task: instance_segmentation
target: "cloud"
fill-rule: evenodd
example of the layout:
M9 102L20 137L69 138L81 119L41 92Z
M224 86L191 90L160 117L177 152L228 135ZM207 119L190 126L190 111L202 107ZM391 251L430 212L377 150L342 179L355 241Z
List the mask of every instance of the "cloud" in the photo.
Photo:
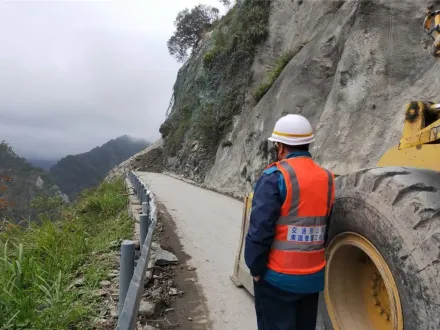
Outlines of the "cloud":
M154 140L159 138L158 128L163 121L172 93L172 88L180 65L168 53L166 42L174 30L174 20L178 12L186 7L190 8L200 2L195 0L149 1L126 1L53 2L0 2L0 139L5 139L21 156L37 158L57 158L69 154L83 152L123 134ZM218 1L211 0L204 3L220 7Z

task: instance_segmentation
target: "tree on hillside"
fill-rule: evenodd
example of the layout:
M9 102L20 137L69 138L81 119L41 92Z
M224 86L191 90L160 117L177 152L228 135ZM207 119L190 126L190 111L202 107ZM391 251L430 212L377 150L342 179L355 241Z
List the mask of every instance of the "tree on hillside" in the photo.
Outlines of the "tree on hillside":
M187 58L188 54L188 50L197 47L202 37L204 31L210 27L213 22L219 18L219 10L213 7L204 5L198 5L190 11L187 8L179 12L174 23L176 28L175 32L167 42L169 53L180 62L184 62Z
M229 7L231 3L231 0L220 0L218 1L224 5L224 6Z

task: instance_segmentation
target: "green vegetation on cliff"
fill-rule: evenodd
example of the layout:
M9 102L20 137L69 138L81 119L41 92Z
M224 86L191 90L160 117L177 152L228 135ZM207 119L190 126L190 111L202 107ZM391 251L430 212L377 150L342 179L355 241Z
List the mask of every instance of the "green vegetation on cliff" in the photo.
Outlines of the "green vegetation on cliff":
M106 279L108 272L117 265L117 256L114 250L120 240L131 236L133 223L130 219L126 208L128 199L122 179L111 183L104 183L95 190L83 192L75 205L60 210L59 221L50 221L43 213L41 226L32 222L27 228L4 223L0 235L0 244L2 252L0 256L0 329L92 329L95 318L99 317L99 297L93 294L94 290L99 289L99 282ZM80 279L81 284L71 285L73 281Z
M254 100L257 102L261 100L261 99L266 93L274 83L281 73L286 66L290 61L305 45L301 45L298 49L292 50L282 53L276 61L274 66L267 74L264 82L262 82L254 92Z
M212 162L218 146L225 137L231 131L234 116L240 114L245 100L245 90L251 78L251 67L257 45L264 41L268 33L268 25L270 10L270 0L245 0L236 4L224 17L217 21L213 22L211 31L206 33L203 41L193 49L193 54L180 70L174 88L174 104L168 117L159 130L165 140L165 148L166 156L178 156L178 161L182 164L187 163L192 150L196 147L200 150L197 162L207 165ZM201 169L209 166L200 166ZM224 145L229 145L225 140Z

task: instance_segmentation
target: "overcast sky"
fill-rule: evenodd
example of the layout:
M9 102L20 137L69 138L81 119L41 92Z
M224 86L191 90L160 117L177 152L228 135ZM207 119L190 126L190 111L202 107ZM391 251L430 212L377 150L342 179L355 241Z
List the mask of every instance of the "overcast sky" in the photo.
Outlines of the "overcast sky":
M178 12L186 7L191 8L199 3L210 4L222 9L217 0L143 0L137 1L121 0L117 1L78 1L74 2L54 1L18 1L0 2L0 140L6 140L20 156L36 158L59 158L69 154L84 152L113 138L126 134L153 140L159 138L158 128L163 121L172 93L172 88L180 65L168 53L166 42L174 30L174 21Z

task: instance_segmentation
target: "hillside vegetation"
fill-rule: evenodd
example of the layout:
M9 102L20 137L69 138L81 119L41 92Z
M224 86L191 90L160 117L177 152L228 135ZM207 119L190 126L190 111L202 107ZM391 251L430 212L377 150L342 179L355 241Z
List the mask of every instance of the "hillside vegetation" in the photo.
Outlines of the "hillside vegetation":
M74 206L58 209L59 217L52 222L46 214L41 214L42 225L31 223L27 229L11 224L4 224L0 234L0 321L0 329L85 329L100 328L96 321L100 316L100 296L94 294L94 290L99 289L99 282L105 279L110 270L116 268L118 258L115 252L121 239L131 237L133 224L126 210L128 199L122 179L109 183L104 183L92 191L84 191ZM76 279L78 285L72 285Z
M159 129L165 142L165 156L171 158L171 169L175 171L183 170L187 168L193 170L198 178L203 178L207 169L213 162L217 148L231 130L234 116L239 115L245 100L245 89L251 78L251 69L257 45L264 41L267 36L270 4L270 0L248 0L241 2L237 2L227 15L212 23L210 31L205 32L204 40L195 44L190 58L180 70L174 87L173 100L174 104L167 119Z
M33 201L40 202L44 200L61 203L63 199L59 189L52 178L45 171L30 164L23 158L18 156L5 141L0 144L0 177L9 179L1 182L0 197L1 200L7 201L7 207L0 208L0 221L4 219L17 223L21 221L30 221L38 219L38 214Z
M70 155L63 158L50 169L49 173L63 192L68 195L70 199L75 199L78 193L84 189L97 186L105 177L112 168L124 161L148 146L148 142L141 140L136 140L128 136L121 136L89 151L78 155Z

